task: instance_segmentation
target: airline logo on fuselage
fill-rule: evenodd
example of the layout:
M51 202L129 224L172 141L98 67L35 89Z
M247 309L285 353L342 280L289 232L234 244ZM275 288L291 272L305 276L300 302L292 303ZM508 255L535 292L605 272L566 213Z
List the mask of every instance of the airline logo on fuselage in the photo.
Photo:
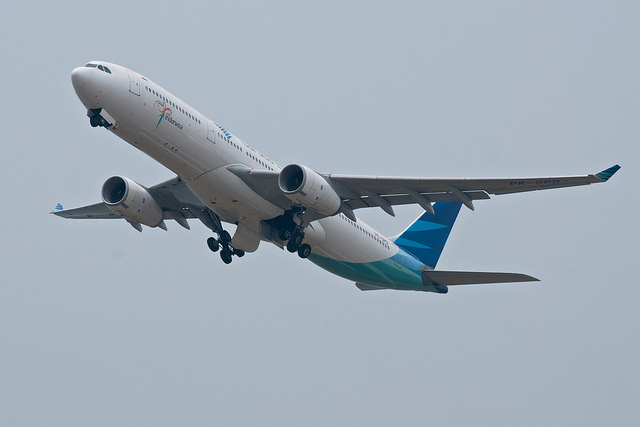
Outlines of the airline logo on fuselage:
M154 104L154 108L160 113L158 122L156 128L156 130L164 118L164 120L172 124L181 130L183 129L183 125L172 118L172 109L168 108L165 101L157 100Z
M218 124L214 122L215 125L218 126L218 127L228 139L234 138L233 137L233 135Z

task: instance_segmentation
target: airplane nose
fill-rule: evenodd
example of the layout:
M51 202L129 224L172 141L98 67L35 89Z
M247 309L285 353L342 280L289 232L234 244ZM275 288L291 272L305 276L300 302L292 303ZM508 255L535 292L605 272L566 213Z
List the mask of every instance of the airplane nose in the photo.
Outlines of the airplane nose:
M77 96L87 109L99 108L98 95L94 82L95 78L95 69L87 67L78 67L72 71L71 76L72 84Z
M78 67L73 70L71 74L71 78L74 89L78 92L82 91L86 86L90 78L90 73L91 69L84 67Z

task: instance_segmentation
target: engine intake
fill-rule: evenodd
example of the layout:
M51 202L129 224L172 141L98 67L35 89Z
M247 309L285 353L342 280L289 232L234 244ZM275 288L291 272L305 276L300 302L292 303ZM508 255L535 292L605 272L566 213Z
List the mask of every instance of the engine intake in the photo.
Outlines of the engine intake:
M290 164L281 171L277 181L283 194L296 204L316 211L329 216L334 215L339 212L341 204L341 200L335 191L327 181L320 175L306 166L295 164Z
M119 176L115 176L108 179L103 185L101 193L103 202L114 212L130 220L152 227L156 227L162 222L163 216L163 211L157 203L145 188L128 178Z

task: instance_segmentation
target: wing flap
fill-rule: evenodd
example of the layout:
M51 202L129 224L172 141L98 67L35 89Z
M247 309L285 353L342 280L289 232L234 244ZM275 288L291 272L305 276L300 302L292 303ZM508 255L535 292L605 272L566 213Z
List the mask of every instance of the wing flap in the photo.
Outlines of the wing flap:
M393 195L381 196L391 205L395 206L399 205L416 204L416 200L409 194L397 194ZM435 202L458 201L459 199L451 193L420 193L420 195L427 198L431 202ZM345 202L350 207L353 209L372 207L378 206L366 196L356 199L351 199ZM483 200L490 199L490 197L485 191L470 191L464 193L472 200Z

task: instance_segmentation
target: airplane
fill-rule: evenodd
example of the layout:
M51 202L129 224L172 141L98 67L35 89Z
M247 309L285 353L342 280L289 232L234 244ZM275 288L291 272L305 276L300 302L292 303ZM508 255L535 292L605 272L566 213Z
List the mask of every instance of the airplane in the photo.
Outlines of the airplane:
M148 188L124 176L113 176L106 180L101 189L102 202L66 210L59 203L52 213L63 218L82 219L101 219L122 218L140 232L143 226L167 230L166 221L171 220L190 230L189 220L199 220L217 236L206 239L210 250L218 253L225 264L256 250L262 241L269 242L309 260L323 269L354 282L360 290L392 289L447 293L450 285L461 285L539 281L527 274L436 270L436 266L462 205L474 211L474 202L498 195L606 182L621 167L616 165L594 175L523 178L439 178L362 176L319 173L302 164L281 166L147 77L122 66L102 61L92 61L72 71L71 81L77 95L86 109L91 126L105 129L142 151L172 171L175 177ZM356 217L354 210L376 206L393 217L395 205L418 204L425 211L399 235L387 238ZM223 227L225 223L237 225L233 236Z

